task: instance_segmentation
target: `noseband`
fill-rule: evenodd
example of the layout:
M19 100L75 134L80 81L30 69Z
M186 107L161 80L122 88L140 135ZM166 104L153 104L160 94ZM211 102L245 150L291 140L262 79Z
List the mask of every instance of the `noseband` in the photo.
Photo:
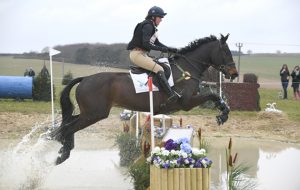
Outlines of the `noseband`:
M233 62L228 62L230 63L226 63L219 66L219 70L224 73L228 72L226 71L228 70L230 70L228 69L235 66L235 63Z

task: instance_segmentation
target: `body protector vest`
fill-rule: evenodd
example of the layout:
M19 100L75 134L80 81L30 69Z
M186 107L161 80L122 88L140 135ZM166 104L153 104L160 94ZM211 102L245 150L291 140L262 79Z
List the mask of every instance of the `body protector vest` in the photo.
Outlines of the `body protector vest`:
M135 48L140 48L145 50L146 51L155 50L162 51L162 48L166 47L166 46L159 42L157 36L157 30L152 21L147 19L135 26L134 34L132 39L129 43L127 47L127 50L131 50Z

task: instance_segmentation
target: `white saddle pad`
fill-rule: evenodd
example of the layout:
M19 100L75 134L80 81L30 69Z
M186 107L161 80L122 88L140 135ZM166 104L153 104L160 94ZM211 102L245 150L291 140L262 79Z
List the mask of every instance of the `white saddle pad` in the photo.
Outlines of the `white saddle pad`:
M129 71L130 74L135 88L136 93L140 93L147 92L149 91L148 86L148 75L146 73L140 74L134 74ZM174 82L172 72L171 70L170 78L169 76L168 82L171 87L174 86ZM167 58L161 58L160 57L159 62L164 63L168 66L170 67L169 62ZM153 91L159 91L158 87L156 87L153 83Z

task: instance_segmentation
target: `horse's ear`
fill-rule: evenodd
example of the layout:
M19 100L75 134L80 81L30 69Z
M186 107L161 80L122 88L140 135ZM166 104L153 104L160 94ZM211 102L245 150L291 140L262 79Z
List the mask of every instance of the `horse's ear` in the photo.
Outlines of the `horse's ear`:
M221 33L221 43L224 44L225 44L230 34L229 33L224 37Z

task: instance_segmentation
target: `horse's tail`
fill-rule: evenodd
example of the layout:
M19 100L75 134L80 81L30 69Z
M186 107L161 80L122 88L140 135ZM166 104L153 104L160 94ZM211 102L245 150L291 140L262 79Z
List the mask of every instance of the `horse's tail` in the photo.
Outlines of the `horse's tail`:
M63 90L61 93L60 102L62 114L62 123L66 123L72 118L72 114L74 109L74 106L71 101L70 96L70 92L73 86L82 81L84 77L81 77L77 78L68 83L68 84Z

